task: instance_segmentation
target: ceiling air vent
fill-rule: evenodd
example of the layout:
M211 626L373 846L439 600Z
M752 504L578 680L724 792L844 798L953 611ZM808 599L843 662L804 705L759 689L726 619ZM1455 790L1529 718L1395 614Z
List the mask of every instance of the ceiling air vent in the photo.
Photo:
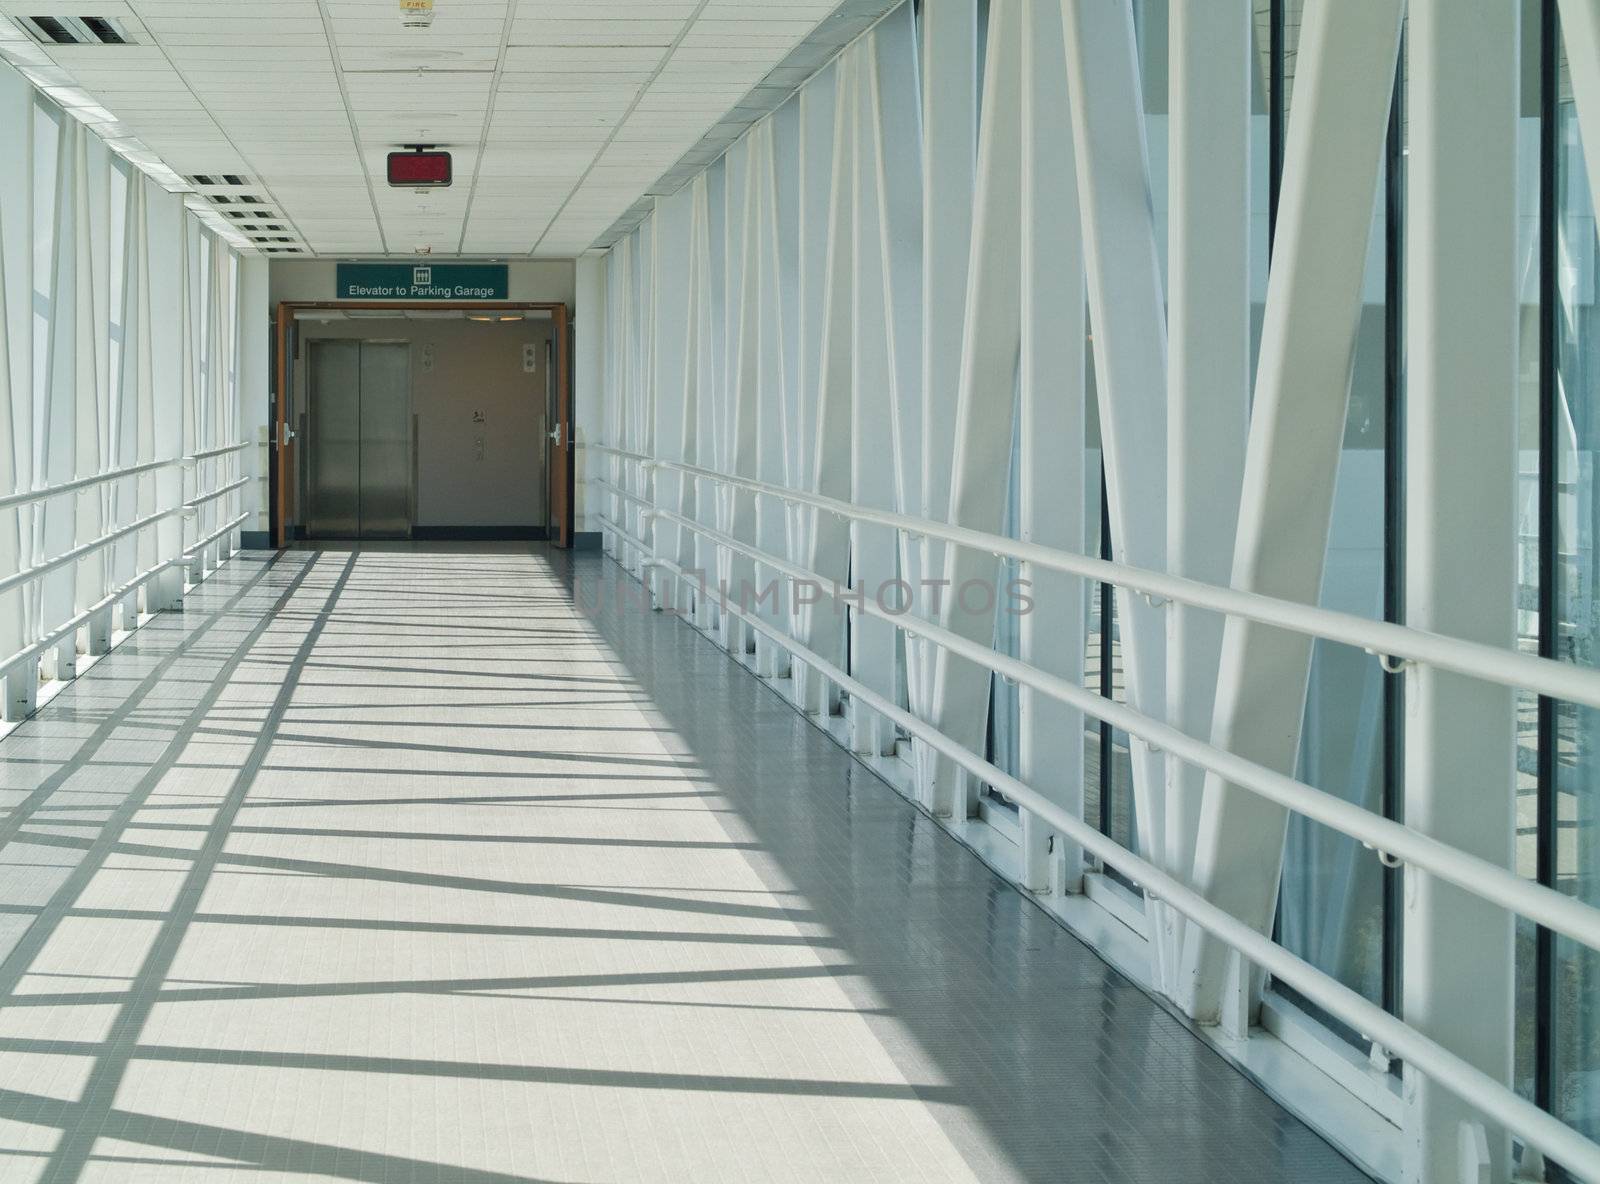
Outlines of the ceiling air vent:
M135 39L124 24L116 18L88 16L19 16L14 19L33 39L44 45L112 46L134 44Z

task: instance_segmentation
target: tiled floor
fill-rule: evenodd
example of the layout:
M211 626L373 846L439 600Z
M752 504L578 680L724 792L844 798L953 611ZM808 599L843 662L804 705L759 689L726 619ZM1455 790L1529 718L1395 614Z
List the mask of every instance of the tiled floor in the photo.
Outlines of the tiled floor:
M510 547L243 555L192 595L185 611L147 626L0 747L0 1181L300 1182L717 1181L1360 1181L1359 1173L687 626L637 609L613 565Z

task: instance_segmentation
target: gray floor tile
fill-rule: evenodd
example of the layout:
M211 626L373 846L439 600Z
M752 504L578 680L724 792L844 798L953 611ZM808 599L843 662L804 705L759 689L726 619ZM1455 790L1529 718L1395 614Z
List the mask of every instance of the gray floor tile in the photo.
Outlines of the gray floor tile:
M0 747L0 1181L633 1181L1359 1180L1363 1177L1151 1002L684 624L623 605L621 575L602 560L513 547L373 547L242 556L118 649Z

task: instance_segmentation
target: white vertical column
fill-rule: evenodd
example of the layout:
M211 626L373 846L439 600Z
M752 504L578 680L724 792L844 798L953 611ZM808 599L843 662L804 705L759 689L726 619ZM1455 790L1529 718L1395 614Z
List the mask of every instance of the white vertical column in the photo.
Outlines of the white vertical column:
M1070 123L1063 118L1069 105L1060 7L1048 0L1033 0L1028 4L1022 63L1021 301L1019 398L1020 538L1077 554L1084 550L1086 340L1076 328L1084 323L1085 304L1081 233ZM1082 713L1025 686L1019 688L1019 777L1078 817L1083 810L1084 724ZM1043 670L1077 682L1084 665L1085 581L1059 572L1023 565L1031 606L1019 622L1020 658ZM1041 892L1053 889L1052 867L1060 867L1060 886L1074 891L1081 883L1082 852L1025 810L1022 816L1025 887Z
M125 348L128 355L129 398L137 404L137 435L136 456L140 463L163 459L158 434L154 375L154 334L151 307L152 298L149 225L149 182L137 174L132 184L128 230L130 253L129 309L131 314ZM138 477L135 516L142 519L156 513L161 474L159 470ZM137 563L140 570L152 569L161 560L160 539L164 524L159 523L138 533ZM161 608L163 573L147 584L142 592L145 611L154 612ZM262 462L264 475L270 462L270 452Z
M75 232L76 194L81 180L76 165L78 140L86 133L81 124L64 116L50 211L36 211L36 219L47 217L55 220L53 274L48 335L46 396L35 424L36 448L43 454L43 480L50 485L74 479L77 475L78 361L78 255L88 247ZM42 539L44 556L54 556L78 544L78 494L68 494L43 501L36 514L43 519ZM75 615L78 565L69 563L38 580L42 632ZM75 677L77 666L77 638L68 636L46 656L46 673L62 680Z
M0 489L10 492L35 484L32 471L33 450L31 409L34 228L29 217L33 179L30 169L14 168L0 173L0 383ZM34 93L27 81L12 69L0 69L0 154L16 162L30 160ZM13 509L0 513L0 561L6 571L17 571L32 561L32 514ZM27 594L22 588L0 594L0 648L12 654L33 639ZM27 717L36 702L38 662L25 662L5 678L3 717L9 721Z
M794 394L792 376L786 363L792 343L785 319L785 227L780 215L779 159L794 146L794 135L798 130L798 104L788 104L773 115L759 165L758 188L758 262L759 342L756 475L762 481L781 485L789 483L788 454L789 421L788 403ZM790 544L787 505L772 498L761 498L756 507L756 537L761 550L784 556ZM790 671L789 651L765 634L756 634L757 670L767 678L787 678ZM771 626L787 632L790 624L786 597L780 596L775 604L760 606L763 617ZM784 586L780 576L768 567L757 568L758 586Z
M1235 540L1249 410L1250 324L1249 262L1251 78L1253 74L1250 0L1172 0L1169 31L1170 139L1169 205L1168 564L1171 573L1223 586L1228 583ZM1224 621L1220 616L1175 603L1168 608L1167 719L1173 726L1195 737L1209 734ZM1166 864L1181 877L1191 874L1204 780L1202 771L1180 760L1166 766Z
M761 254L760 226L762 173L770 158L771 124L765 121L752 129L740 144L740 169L729 169L729 287L730 359L727 383L728 449L720 471L746 479L758 476L759 418L762 379ZM741 542L752 545L757 542L756 497L747 490L724 487L718 495L729 511L722 529ZM736 608L754 607L758 578L754 562L744 553L730 549L727 557L728 591ZM743 620L729 613L722 620L724 645L739 655L754 651L756 634Z
M239 512L251 514L241 528L258 539L270 530L270 429L269 424L272 335L268 261L264 257L254 256L239 259L239 351L238 394L239 432L226 442L243 442L249 446L239 455L238 475L252 479L241 491Z
M147 184L145 214L139 225L144 270L141 303L147 311L141 326L141 382L148 384L154 449L162 460L186 455L183 396L187 361L183 323L186 318L183 286L185 214L179 198ZM183 594L183 572L179 566L167 567L149 586L146 605L153 611L180 608ZM176 464L158 469L153 483L156 510L172 508L183 500L183 467ZM156 526L158 561L166 562L177 558L183 549L182 518L178 515L167 515Z
M661 328L654 315L653 285L660 273L655 218L651 214L638 223L618 246L625 265L607 285L608 293L615 286L614 306L608 308L606 335L618 337L614 348L620 448L641 455L655 455L652 447L659 352L655 347ZM623 569L636 577L644 589L646 599L654 606L658 592L654 571L647 562L656 540L655 525L643 500L653 498L654 476L639 460L615 458L615 482L635 497L616 497L616 521L625 533L645 544L620 543Z
M623 448L621 404L623 359L620 345L623 335L622 301L624 252L619 243L613 245L606 254L607 302L605 341L606 363L604 371L605 397L603 409L605 440L612 448ZM607 455L603 463L605 478L610 485L620 486L622 463L618 457ZM622 499L608 490L602 501L607 519L613 523L622 523L619 507ZM613 532L602 535L602 552L616 559L621 553L621 543Z
M105 467L104 448L108 398L104 383L105 328L100 313L103 301L96 286L104 281L96 256L96 221L105 213L99 200L88 134L77 135L72 155L75 178L69 231L76 238L73 333L75 356L74 378L75 420L75 476L93 476ZM81 612L104 595L109 554L102 548L78 562L73 610ZM79 543L92 541L103 533L107 486L94 486L77 495L75 534ZM111 614L107 609L95 614L84 631L88 655L104 654L110 650Z
M603 257L593 252L580 257L575 264L573 400L573 425L577 470L575 474L575 522L578 533L589 533L599 529L594 517L604 504L597 491L589 489L590 482L604 475L603 454L592 453L584 446L604 441L603 414L605 392L606 274Z
M8 493L17 489L16 438L9 324L9 296L5 223L18 215L4 203L0 203L0 489ZM37 685L37 663L30 661L18 666L3 678L3 717L7 722L24 718L35 708ZM0 651L9 656L26 645L22 595L19 589L0 593ZM0 562L7 572L19 570L23 564L18 512L14 509L0 511ZM10 119L13 96L0 89L0 113Z
M1371 218L1385 142L1404 0L1308 0L1304 10L1272 268L1270 273L1231 584L1240 589L1315 604L1320 590L1345 420ZM1225 625L1210 743L1281 772L1294 770L1311 652L1310 638L1233 618ZM1208 773L1205 779L1194 870L1195 885L1213 902L1262 932L1269 931L1276 905L1287 816L1284 809ZM1174 995L1202 1022L1218 1021L1230 957L1223 945L1191 925L1185 934L1182 971Z
M689 304L682 447L684 463L714 468L707 425L711 421L713 373L710 294L709 199L707 178L702 172L692 184ZM713 547L696 532L684 530L680 532L680 566L700 572L708 585L714 578ZM686 478L680 487L680 513L700 523L711 523L711 483ZM709 629L714 614L710 598L695 590L691 618L700 629Z
M1499 0L1411 0L1407 42L1410 64L1406 239L1407 304L1406 517L1406 622L1410 627L1515 649L1518 316L1516 234L1519 6ZM1510 868L1515 830L1514 696L1508 689L1424 666L1411 670L1406 686L1405 817L1407 824L1457 849ZM1514 929L1511 913L1428 875L1407 871L1403 925L1403 1019L1507 1086L1512 1085ZM1461 1124L1483 1120L1449 1090L1406 1068L1406 1179L1437 1184L1470 1178L1458 1161ZM1493 1181L1510 1177L1509 1139L1491 1128L1488 1140Z

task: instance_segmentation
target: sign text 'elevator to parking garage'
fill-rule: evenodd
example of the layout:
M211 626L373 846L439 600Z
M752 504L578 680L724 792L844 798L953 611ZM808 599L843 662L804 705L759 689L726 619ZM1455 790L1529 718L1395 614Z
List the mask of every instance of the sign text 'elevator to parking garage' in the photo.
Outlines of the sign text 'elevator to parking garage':
M336 300L505 300L509 298L508 266L504 264L339 263L336 276Z

